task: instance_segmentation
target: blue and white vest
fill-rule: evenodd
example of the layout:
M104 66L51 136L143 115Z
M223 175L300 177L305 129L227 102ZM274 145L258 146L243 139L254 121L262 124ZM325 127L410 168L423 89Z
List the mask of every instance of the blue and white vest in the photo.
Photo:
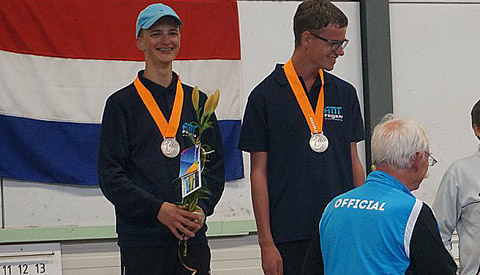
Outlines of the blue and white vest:
M385 172L375 171L370 174L363 185L346 193L339 195L329 203L320 221L320 241L325 273L329 275L336 274L404 274L410 265L409 250L412 233L423 203L412 195L406 186Z

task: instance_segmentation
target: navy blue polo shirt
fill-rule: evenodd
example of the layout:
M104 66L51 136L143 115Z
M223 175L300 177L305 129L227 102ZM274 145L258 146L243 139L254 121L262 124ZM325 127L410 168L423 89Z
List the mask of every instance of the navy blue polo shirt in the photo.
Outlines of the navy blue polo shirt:
M158 221L157 216L163 202L181 202L181 191L178 180L180 161L180 155L174 158L167 158L161 153L160 146L163 139L161 133L137 92L132 83L114 93L107 100L103 114L98 155L98 173L99 185L107 199L114 203L119 247L135 247L176 245L178 240L167 227ZM199 204L208 216L213 214L214 208L223 193L224 183L223 144L216 116L212 115L212 126L203 133L202 142L211 146L214 150L209 156L209 160L204 167L208 171L203 182L211 193L208 199L200 199ZM173 72L171 84L167 87L163 87L143 77L143 70L138 75L140 80L151 92L162 113L168 121L170 117L176 92L178 76ZM176 135L181 151L193 145L189 137L183 134L183 127L196 121L195 112L191 99L193 88L182 83L184 98L179 128ZM188 241L191 243L206 243L206 225L196 233L196 237ZM200 106L204 106L207 96L200 92Z
M329 148L324 153L316 153L309 147L310 130L286 77L282 65L277 63L275 70L254 89L250 94L244 116L239 145L239 149L249 152L256 151L268 152L267 175L269 198L270 220L271 232L276 243L305 240L310 239L316 224L324 208L332 198L353 188L353 180L350 143L362 141L365 137L363 123L355 88L350 84L325 71L325 97L323 130L329 141ZM311 106L315 109L321 84L319 76L308 93Z

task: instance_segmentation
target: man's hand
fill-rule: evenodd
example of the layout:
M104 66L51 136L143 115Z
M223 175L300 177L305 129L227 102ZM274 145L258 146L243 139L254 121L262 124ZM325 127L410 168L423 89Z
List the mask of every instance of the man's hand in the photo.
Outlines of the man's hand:
M274 244L273 244L261 247L262 268L263 270L265 275L283 275L283 261L281 256L278 250Z
M192 213L196 215L196 217L193 221L197 224L197 226L193 228L190 228L193 233L195 233L203 227L205 220L205 216L204 212L202 208L198 206L196 206L196 208L194 212Z
M195 222L195 220L202 221L202 225L203 227L204 215L202 219L199 219L199 215L184 209L184 207L170 203L164 202L161 207L157 216L157 219L163 224L168 227L173 234L180 240L185 240L194 237L196 232L202 227L199 227L199 223ZM184 233L185 237L182 236Z

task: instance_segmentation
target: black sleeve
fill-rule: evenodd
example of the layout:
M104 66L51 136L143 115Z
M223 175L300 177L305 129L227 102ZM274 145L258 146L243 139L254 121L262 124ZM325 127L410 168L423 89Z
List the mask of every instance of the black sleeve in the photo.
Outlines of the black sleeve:
M241 132L239 140L238 148L243 151L250 152L255 151L268 152L269 147L268 130L268 121L266 111L267 108L265 100L261 95L256 94L255 89L249 97L243 119Z
M225 183L225 172L223 152L223 143L217 119L214 113L211 118L212 124L212 128L209 128L204 134L202 142L208 145L212 148L213 152L208 155L208 160L205 165L206 172L204 177L206 186L210 192L210 195L208 199L201 199L198 204L204 211L206 216L209 216L213 214L214 208L218 202L223 192Z
M428 205L424 204L423 205L414 227L410 244L410 260L411 262L406 274L434 274L439 275L443 274L448 275L455 275L456 273L457 267L455 262L444 246L439 233L437 222L432 211Z
M321 251L320 240L319 229L317 228L314 233L314 235L311 240L310 244L307 250L301 274L306 275L324 275L324 267L322 255Z
M117 102L110 98L107 102L104 111L101 128L98 156L98 175L99 185L106 198L120 211L126 215L134 217L143 217L149 219L156 219L159 210L163 201L138 186L128 176L125 169L129 154L129 147L127 125L127 114Z

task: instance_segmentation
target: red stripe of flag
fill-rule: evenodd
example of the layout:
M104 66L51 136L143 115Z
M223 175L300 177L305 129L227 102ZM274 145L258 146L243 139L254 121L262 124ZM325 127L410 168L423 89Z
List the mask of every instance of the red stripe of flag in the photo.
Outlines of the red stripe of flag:
M139 61L143 60L143 53L138 50L135 45L135 29L136 17L141 10L155 1L149 0L0 0L0 49L11 52L45 56L81 59L97 59ZM217 59L240 60L240 44L238 14L238 8L235 0L166 0L161 2L168 5L174 9L183 21L181 50L177 59L183 60L204 59Z

